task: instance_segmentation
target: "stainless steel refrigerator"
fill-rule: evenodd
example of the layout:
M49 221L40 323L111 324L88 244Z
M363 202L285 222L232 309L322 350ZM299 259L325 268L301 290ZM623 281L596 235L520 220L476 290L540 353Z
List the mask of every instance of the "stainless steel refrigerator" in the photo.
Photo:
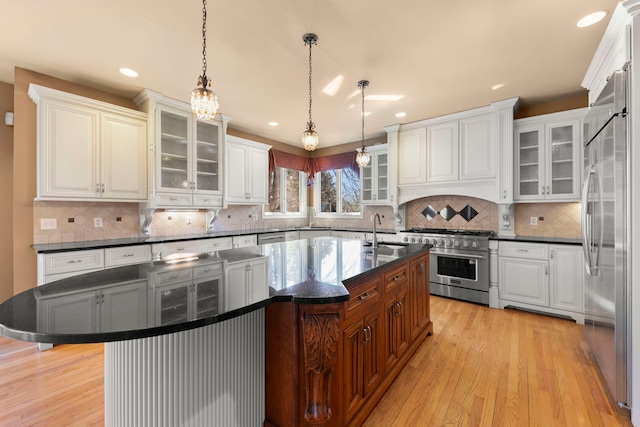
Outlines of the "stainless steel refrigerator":
M602 92L587 114L584 124L585 143L584 148L585 171L582 198L582 236L586 271L584 287L585 335L613 397L622 406L626 407L630 400L630 327L630 290L628 285L629 199L629 148L627 114L627 72L621 69L611 76Z

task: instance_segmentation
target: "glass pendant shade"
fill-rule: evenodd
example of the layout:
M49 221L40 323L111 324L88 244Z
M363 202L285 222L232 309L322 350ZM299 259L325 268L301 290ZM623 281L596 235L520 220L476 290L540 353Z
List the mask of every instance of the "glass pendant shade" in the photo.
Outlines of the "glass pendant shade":
M303 132L302 137L302 143L305 150L310 151L314 151L318 145L319 139L317 132L314 130L315 126L311 121L307 125L307 129Z
M207 76L206 43L206 20L207 16L206 9L206 0L203 0L203 4L202 15L203 19L202 30L202 53L203 57L202 62L202 73L198 78L197 87L192 91L191 98L191 105L193 113L199 120L210 121L214 118L218 111L219 106L217 96L211 89L211 81Z
M359 151L356 157L356 161L360 168L366 167L369 164L370 160L370 156L368 152L366 151L366 147L363 146L361 150L362 151Z
M369 164L371 157L369 153L368 153L364 144L364 120L365 116L364 103L364 89L368 87L369 84L369 80L362 80L358 82L358 86L361 90L362 100L362 111L361 109L362 131L361 136L362 146L358 153L356 157L356 162L360 168L364 168Z
M191 97L191 104L192 110L198 119L208 121L210 121L214 118L218 111L219 105L217 95L211 90L198 84L200 86L193 90Z
M318 38L316 34L308 33L303 36L304 44L309 47L309 72L308 76L309 88L308 95L309 93L309 105L308 112L309 118L306 129L303 133L301 139L304 149L308 151L314 151L319 143L319 137L315 129L315 125L312 119L312 46L317 44Z

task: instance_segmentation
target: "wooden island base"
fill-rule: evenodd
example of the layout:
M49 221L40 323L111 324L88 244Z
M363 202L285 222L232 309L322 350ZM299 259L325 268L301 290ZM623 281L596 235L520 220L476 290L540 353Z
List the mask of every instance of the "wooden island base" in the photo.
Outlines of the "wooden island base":
M361 426L396 377L427 336L434 333L429 311L429 252L425 252L379 268L345 284L350 294L350 300L344 303L316 304L275 303L266 308L266 417L264 425L268 427L321 426Z

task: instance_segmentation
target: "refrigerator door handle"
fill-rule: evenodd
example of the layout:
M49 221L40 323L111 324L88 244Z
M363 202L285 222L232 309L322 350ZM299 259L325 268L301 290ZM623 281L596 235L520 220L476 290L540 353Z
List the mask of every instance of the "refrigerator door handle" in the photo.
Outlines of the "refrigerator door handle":
M595 174L595 165L591 165L586 168L585 175L586 179L583 185L582 198L582 216L581 220L582 226L582 243L585 265L587 274L592 275L592 264L590 246L592 242L591 235L591 215L587 213L588 211L588 198L589 190L592 178Z

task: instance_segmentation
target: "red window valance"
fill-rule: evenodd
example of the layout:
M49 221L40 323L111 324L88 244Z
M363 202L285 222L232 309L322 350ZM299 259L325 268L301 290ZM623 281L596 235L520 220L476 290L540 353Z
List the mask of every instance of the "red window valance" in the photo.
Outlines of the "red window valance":
M350 168L359 174L359 168L356 162L357 151L355 151L314 158L308 158L289 153L271 149L269 152L269 172L278 167L302 171L308 174L308 185L312 185L315 173L328 170L341 169Z

